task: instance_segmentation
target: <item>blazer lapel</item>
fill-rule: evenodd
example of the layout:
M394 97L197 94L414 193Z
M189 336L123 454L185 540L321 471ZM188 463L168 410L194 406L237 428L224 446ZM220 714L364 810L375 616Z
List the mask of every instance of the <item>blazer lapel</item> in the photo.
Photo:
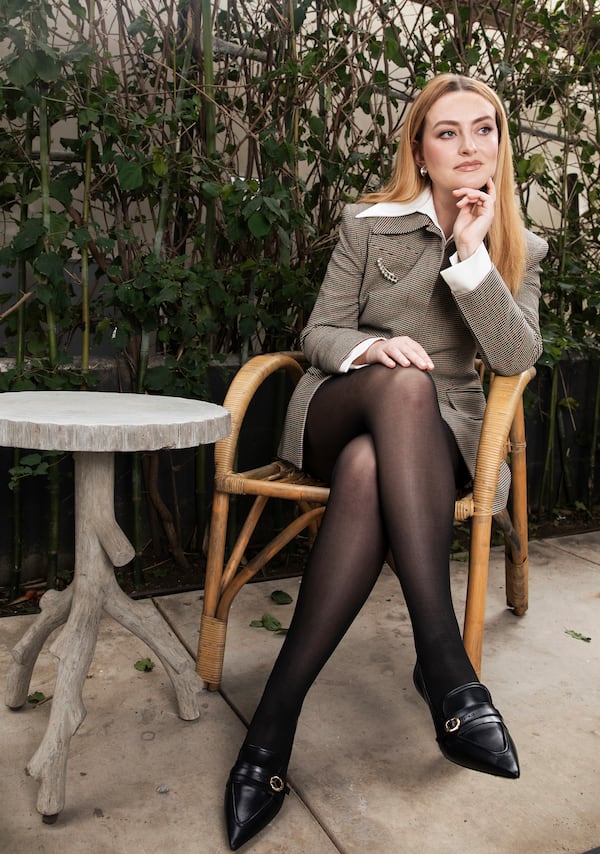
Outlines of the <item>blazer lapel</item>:
M413 233L424 228L434 234L441 235L440 231L426 214L417 212L408 215L389 217L384 216L376 218L371 230L371 234L401 235Z

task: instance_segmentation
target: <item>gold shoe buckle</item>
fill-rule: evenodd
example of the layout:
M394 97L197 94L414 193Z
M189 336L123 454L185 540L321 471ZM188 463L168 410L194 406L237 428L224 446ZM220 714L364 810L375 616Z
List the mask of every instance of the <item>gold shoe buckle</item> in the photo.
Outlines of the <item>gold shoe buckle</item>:
M456 717L452 717L446 721L444 727L446 733L453 733L457 731L460 727L461 723L460 718Z
M277 793L281 792L285 789L285 784L282 778L278 775L274 775L269 779L269 784L272 790Z

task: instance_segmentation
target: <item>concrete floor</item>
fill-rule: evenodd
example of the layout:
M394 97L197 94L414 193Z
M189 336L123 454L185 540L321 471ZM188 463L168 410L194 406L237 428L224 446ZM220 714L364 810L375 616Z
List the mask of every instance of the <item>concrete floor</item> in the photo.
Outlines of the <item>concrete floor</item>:
M367 605L311 690L300 723L289 772L292 792L278 818L242 851L294 854L365 854L553 854L559 852L582 854L600 846L600 532L531 543L530 612L520 620L503 607L503 552L493 550L483 676L505 718L520 752L522 777L512 782L458 768L444 759L437 748L428 711L410 683L414 658L410 627L397 581L385 570ZM87 716L71 743L65 808L55 825L44 825L36 809L37 783L23 772L46 728L50 703L13 712L0 707L0 853L80 854L205 854L228 851L222 815L224 783L282 638L248 623L270 611L286 626L294 606L277 606L269 599L272 589L284 589L296 598L299 579L248 585L232 610L222 693L203 693L201 719L186 723L177 717L171 685L160 665L146 674L133 669L134 662L151 654L145 645L106 616L84 694ZM199 592L160 598L155 603L193 654L201 604ZM11 651L32 617L0 619L0 673L5 674ZM52 695L56 660L44 649L34 672L30 690ZM453 582L458 611L464 599L465 564L453 563ZM592 638L589 644L566 633L570 630Z

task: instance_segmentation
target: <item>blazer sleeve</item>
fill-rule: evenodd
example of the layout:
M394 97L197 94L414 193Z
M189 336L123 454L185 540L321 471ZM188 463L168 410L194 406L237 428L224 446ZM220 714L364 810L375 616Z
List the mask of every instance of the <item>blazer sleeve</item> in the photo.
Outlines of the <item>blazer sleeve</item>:
M360 293L364 275L370 227L366 219L356 219L356 214L364 205L348 205L343 210L338 240L331 257L311 315L301 335L301 345L309 362L327 373L338 373L344 360L356 345L373 336L373 332L359 331L358 326Z
M497 374L507 376L519 373L534 365L542 353L542 341L539 323L539 303L541 294L540 279L540 265L548 250L548 244L541 238L526 230L527 259L523 282L514 298L495 267L476 288L467 293L455 296L456 302L463 317L475 338L480 356L489 369Z

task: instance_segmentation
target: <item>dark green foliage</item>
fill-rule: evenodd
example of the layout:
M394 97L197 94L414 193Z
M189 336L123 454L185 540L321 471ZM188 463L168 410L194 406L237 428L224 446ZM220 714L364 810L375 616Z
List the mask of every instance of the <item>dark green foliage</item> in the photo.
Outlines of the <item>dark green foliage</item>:
M157 16L154 4L129 0L82 3L77 0L0 0L0 209L1 213L0 268L9 275L0 295L0 355L14 359L14 366L0 376L0 390L94 387L89 353L109 354L129 369L129 386L135 390L207 397L207 367L213 359L296 347L329 258L343 205L382 183L390 172L398 129L415 93L432 74L450 70L483 78L498 90L509 116L520 196L528 225L548 239L551 249L544 267L542 317L546 365L552 370L573 355L597 357L600 307L599 153L600 13L586 2L500 2L484 8L479 4L293 0L292 4L223 2L213 9L207 0L165 0ZM576 410L559 405L571 395L563 388L547 418L549 459L555 422L569 420ZM587 439L592 482L584 501L593 501L598 415Z

